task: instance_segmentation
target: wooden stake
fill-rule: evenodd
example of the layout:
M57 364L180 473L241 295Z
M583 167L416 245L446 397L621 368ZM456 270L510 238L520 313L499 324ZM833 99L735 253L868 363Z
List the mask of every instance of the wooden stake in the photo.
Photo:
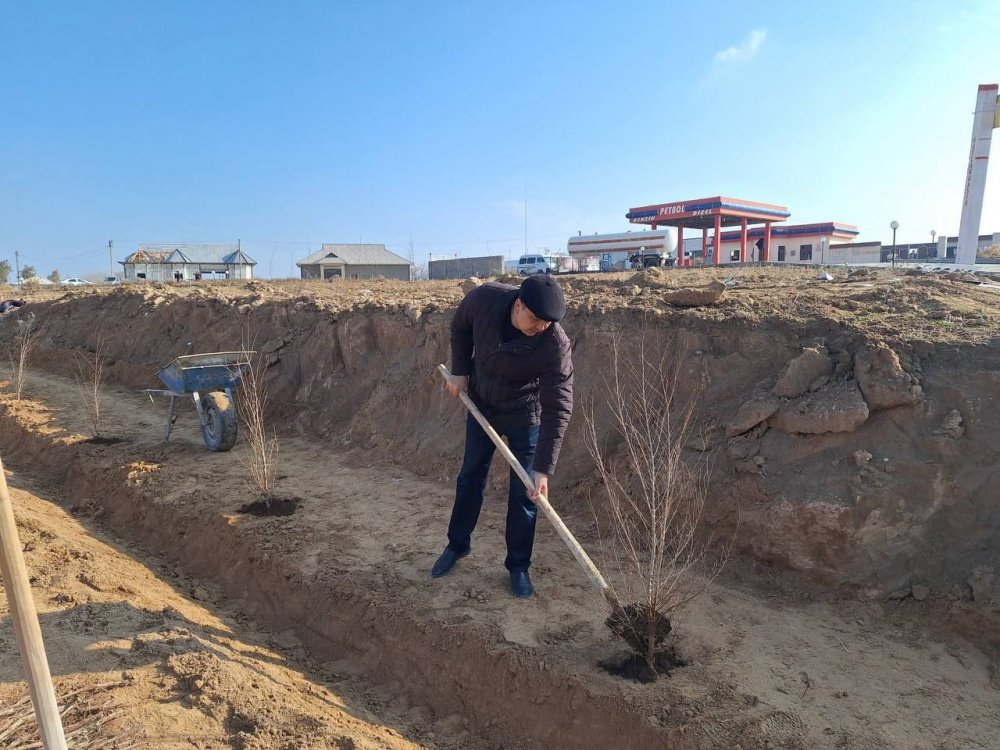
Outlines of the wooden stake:
M14 517L13 510L2 462L0 460L0 569L10 606L15 634L24 666L31 697L45 750L66 750L67 746L39 625Z

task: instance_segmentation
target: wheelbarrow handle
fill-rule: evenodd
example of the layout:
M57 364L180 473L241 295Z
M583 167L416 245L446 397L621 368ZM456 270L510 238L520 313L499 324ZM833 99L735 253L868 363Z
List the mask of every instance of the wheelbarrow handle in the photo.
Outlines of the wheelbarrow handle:
M613 601L611 589L591 559L570 531L544 495L540 494L533 500L555 528L556 532L566 544L590 580L609 601ZM534 492L535 486L531 477L472 401L466 392L461 391L459 397L471 415L475 418L528 490ZM444 364L438 364L438 370L446 381L452 375Z

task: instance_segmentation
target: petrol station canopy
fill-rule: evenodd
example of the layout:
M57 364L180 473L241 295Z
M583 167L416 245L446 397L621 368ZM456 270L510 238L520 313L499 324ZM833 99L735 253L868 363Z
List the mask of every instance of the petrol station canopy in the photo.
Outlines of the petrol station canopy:
M626 216L631 223L649 225L654 229L660 226L668 226L677 228L677 247L683 249L683 232L685 228L701 229L703 233L702 253L707 259L708 247L708 230L713 229L713 263L722 263L721 252L722 231L724 227L739 226L741 230L739 258L741 263L747 261L747 240L748 226L754 224L764 224L763 244L761 260L770 260L771 223L786 221L790 214L786 207L725 197L716 197L644 206L630 209ZM683 262L683 256L679 254L678 261Z
M701 199L631 208L626 216L631 223L658 226L667 226L697 229L709 229L716 227L716 217L720 218L722 227L740 226L745 219L748 224L770 223L784 221L791 215L786 207L719 196L719 197Z

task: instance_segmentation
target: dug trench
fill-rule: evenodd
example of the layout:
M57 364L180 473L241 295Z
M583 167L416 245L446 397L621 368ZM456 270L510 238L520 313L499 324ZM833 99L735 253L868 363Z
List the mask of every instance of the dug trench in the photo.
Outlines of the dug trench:
M611 288L572 293L569 319L581 401L596 403L613 338L638 329L675 350L702 402L703 441L691 450L716 450L711 519L719 535L735 532L740 564L675 621L674 641L688 664L652 686L623 682L596 666L623 648L603 626L605 612L557 538L541 524L535 562L537 600L515 603L505 591L501 543L503 471L495 474L473 554L443 581L430 581L427 571L442 543L461 438L462 410L439 391L433 365L447 359L447 322L461 291L448 285L426 286L422 300L402 285L358 284L347 299L260 283L177 290L156 286L104 294L76 294L34 305L43 337L23 402L6 401L0 421L0 449L19 469L57 481L70 502L101 508L109 525L220 586L277 629L293 628L310 650L332 660L350 653L375 679L393 681L441 716L461 715L498 747L830 747L970 745L998 731L992 712L990 578L996 523L994 458L988 432L997 407L994 353L987 344L893 340L825 314L763 320L736 302L706 310L676 311L649 293L638 307ZM250 332L267 360L273 423L282 432L278 493L302 500L291 516L255 517L237 512L246 502L240 444L232 454L206 453L190 410L167 445L160 441L165 414L131 392L156 385L153 372L182 351L193 330L198 332L197 351L230 350ZM601 566L600 542L585 507L592 472L574 420L552 497ZM69 353L95 348L102 339L110 364L103 432L123 443L87 444ZM954 624L981 648L955 637Z
M291 632L269 633L226 600L211 582L190 578L179 565L145 555L133 544L107 533L89 505L65 512L48 499L50 483L7 469L20 539L26 553L29 574L69 747L79 750L225 750L415 750L421 746L401 736L440 738L439 747L489 748L464 729L460 718L438 722L426 708L408 704L395 689L361 678L351 661L326 662L309 658ZM7 750L29 750L40 746L3 589L0 585L0 745Z

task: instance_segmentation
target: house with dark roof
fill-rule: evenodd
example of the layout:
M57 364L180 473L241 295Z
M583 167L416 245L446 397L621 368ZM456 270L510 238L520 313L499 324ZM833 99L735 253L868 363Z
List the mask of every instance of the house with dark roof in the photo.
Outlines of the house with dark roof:
M324 244L320 250L297 262L302 279L372 279L381 277L386 279L411 280L411 268L408 260L387 250L383 244Z
M139 245L137 250L120 263L123 267L123 279L128 280L143 280L170 281L186 279L253 279L253 267L257 262L242 252L239 243L218 243L214 244L153 244Z

